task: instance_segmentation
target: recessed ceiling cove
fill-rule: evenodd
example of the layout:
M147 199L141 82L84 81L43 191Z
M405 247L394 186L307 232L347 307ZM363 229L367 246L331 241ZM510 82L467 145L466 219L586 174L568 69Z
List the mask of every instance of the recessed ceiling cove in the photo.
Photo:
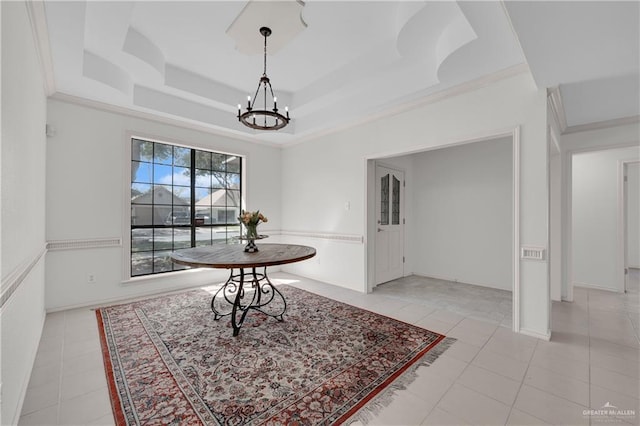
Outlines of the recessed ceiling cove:
M46 2L45 6L57 92L184 121L268 142L284 143L359 121L453 86L523 63L524 59L501 2L357 1L359 2L288 1L137 2ZM252 95L263 68L263 39L259 32L260 26L269 26L273 32L269 38L268 57L269 78L277 91L278 105L289 105L291 124L276 132L260 132L243 126L237 119L237 105Z

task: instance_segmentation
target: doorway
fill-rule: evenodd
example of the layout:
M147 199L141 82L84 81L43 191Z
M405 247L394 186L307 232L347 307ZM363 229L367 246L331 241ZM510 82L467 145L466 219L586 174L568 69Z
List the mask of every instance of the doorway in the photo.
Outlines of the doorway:
M404 250L398 250L394 255L404 253L403 274L430 277L444 281L472 284L472 288L506 289L511 295L510 311L513 331L520 332L519 303L520 248L519 233L519 171L520 155L519 132L517 128L512 132L498 134L436 146L366 158L366 193L367 201L366 252L368 291L372 291L385 278L380 278L377 264L388 250L385 246L379 251L378 223L380 219L382 178L391 172L381 172L378 165L405 172L406 188L402 196L406 203L404 230ZM491 227L474 224L481 215L497 222L500 229L489 235L479 235ZM423 182L432 182L439 197L446 197L446 204L425 196L425 192L430 190ZM462 180L470 175L472 170L484 168L488 163L495 167L486 168L482 179ZM486 254L500 252L500 267L492 260L484 259ZM445 167L437 158L441 155L452 156ZM498 180L501 188L500 193L491 195ZM447 190L449 184L455 184L456 192ZM495 181L496 167L502 177ZM498 207L499 217L490 209ZM455 225L461 217L463 227ZM458 156L467 151L462 162ZM445 241L446 247L439 245L441 240ZM446 176L444 183L438 176ZM477 186L484 189L476 191Z
M569 152L570 163L568 187L570 191L570 215L569 219L570 234L567 266L569 270L567 285L572 292L574 286L621 293L625 291L628 265L627 261L629 226L633 220L624 219L627 214L625 207L626 203L624 177L627 165L638 162L638 145L585 150Z
M623 281L623 291L626 293L629 289L630 270L640 268L640 202L639 198L640 190L640 161L635 160L631 161L621 161L619 165L619 170L621 174L619 177L619 183L621 190L619 204L619 209L621 233L621 246L618 250L623 253L622 258L624 263L622 267L624 272Z

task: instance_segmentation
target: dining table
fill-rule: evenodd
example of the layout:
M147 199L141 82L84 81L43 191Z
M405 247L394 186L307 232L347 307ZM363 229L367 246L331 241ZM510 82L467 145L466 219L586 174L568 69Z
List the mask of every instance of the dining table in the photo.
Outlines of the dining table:
M315 248L303 245L270 243L259 245L258 251L247 252L243 244L218 244L175 250L170 256L175 263L196 268L214 268L230 270L229 278L214 294L211 301L211 309L216 321L230 315L234 337L238 335L247 315L251 311L257 311L283 322L287 306L285 297L271 281L267 274L267 267L288 264L309 259L316 255Z

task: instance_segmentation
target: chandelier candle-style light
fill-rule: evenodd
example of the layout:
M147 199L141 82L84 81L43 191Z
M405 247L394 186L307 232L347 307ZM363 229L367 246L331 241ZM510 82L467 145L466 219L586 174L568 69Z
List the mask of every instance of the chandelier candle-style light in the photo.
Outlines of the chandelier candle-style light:
M277 98L274 93L269 79L266 72L267 48L267 38L272 32L270 28L266 27L261 27L259 31L264 37L264 70L253 99L249 95L247 98L247 108L243 114L241 104L238 104L238 118L245 126L259 130L278 130L286 126L290 122L288 107L285 107L286 117L278 112L277 103ZM269 97L273 100L273 109L267 109L267 101ZM259 100L261 89L262 88L263 101L261 106Z

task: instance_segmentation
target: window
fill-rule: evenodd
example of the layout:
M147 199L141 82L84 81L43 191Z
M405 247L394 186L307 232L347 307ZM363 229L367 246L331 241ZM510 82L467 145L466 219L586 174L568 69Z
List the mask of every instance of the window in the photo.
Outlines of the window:
M183 248L224 243L240 236L240 228L237 221L240 212L242 159L236 156L176 146L133 138L132 142L131 163L131 277L179 270L188 268L173 263L169 257L172 250Z
M399 225L400 207L400 181L393 175L392 200L392 225Z
M380 217L381 215L380 224L383 225L389 225L389 174L387 174L381 178L381 206Z

